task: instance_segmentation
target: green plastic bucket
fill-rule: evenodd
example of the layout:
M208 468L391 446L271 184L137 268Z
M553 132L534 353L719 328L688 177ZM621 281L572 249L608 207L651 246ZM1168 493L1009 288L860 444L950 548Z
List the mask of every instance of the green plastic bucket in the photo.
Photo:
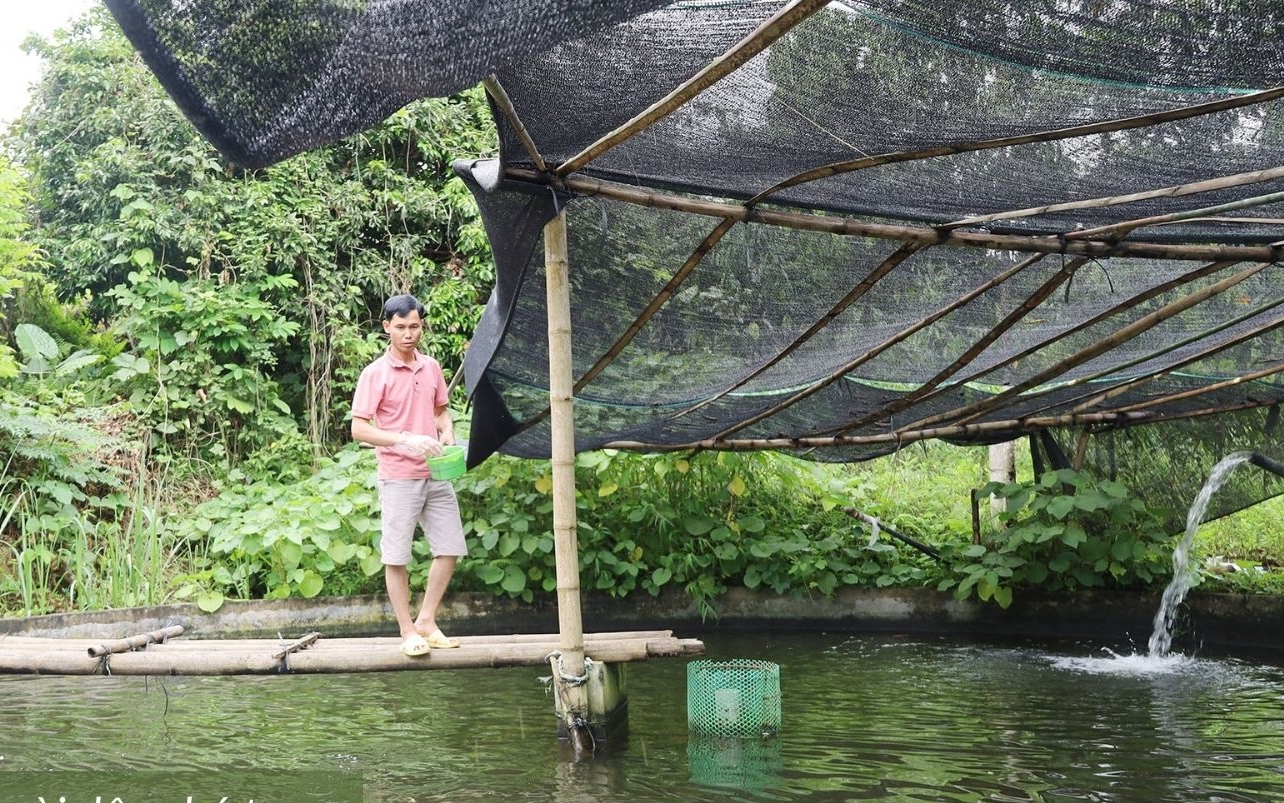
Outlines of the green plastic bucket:
M721 661L691 661L687 667L688 688L687 700L689 729L697 733L716 736L757 737L777 734L781 727L781 701L778 664L745 658Z
M462 476L466 471L464 447L459 445L448 445L443 448L443 452L441 456L425 458L432 479L440 481L453 479Z

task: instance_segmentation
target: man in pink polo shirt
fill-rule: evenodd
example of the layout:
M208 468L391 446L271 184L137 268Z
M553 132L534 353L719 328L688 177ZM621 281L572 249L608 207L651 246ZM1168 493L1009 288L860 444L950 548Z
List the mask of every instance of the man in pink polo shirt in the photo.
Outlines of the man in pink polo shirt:
M401 632L403 653L412 656L425 655L433 648L458 648L458 640L446 637L434 621L438 607L453 574L458 557L467 554L456 496L450 482L432 480L424 458L441 454L443 446L454 443L453 423L448 408L448 390L439 361L418 352L426 309L413 295L398 295L386 300L381 324L390 341L386 352L362 371L353 398L351 432L353 439L375 446L381 514L381 551L387 592ZM424 597L418 616L411 618L408 568L416 523L423 528L433 556Z

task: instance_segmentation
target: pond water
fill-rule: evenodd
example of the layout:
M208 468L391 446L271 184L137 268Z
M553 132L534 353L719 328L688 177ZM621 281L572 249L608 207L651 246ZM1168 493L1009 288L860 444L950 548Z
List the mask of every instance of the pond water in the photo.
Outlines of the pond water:
M37 773L91 777L96 773L178 772L191 774L344 772L360 779L365 801L818 801L1284 801L1284 668L1276 661L1213 656L1119 657L1094 644L986 644L950 638L808 633L716 634L704 634L708 659L751 658L779 663L784 723L777 739L715 740L687 733L685 660L664 659L629 665L630 735L593 759L573 762L556 740L552 704L534 668L310 676L138 678L0 676L0 792L30 787L12 782Z

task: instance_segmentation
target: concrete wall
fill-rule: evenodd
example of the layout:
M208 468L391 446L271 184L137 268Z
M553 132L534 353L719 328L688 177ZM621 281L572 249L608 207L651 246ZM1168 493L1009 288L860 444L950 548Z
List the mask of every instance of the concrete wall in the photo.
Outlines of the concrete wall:
M831 599L802 599L736 589L717 601L714 614L703 618L699 607L683 594L671 593L654 598L640 593L623 600L586 594L582 610L585 632L667 628L684 637L716 632L778 629L851 632L891 632L1061 639L1090 639L1145 648L1159 603L1159 593L1096 592L1054 597L1021 593L1006 612L993 604L955 601L950 594L927 589L846 589ZM296 637L315 630L329 637L396 634L393 617L382 595L304 600L228 602L217 612L207 615L191 604L0 620L0 635L63 637L123 637L175 624L182 625L188 638ZM1174 648L1220 647L1234 649L1284 650L1284 597L1194 593L1185 602L1175 630ZM461 635L557 632L556 601L550 596L529 604L482 594L451 594L444 602L438 617L448 630Z

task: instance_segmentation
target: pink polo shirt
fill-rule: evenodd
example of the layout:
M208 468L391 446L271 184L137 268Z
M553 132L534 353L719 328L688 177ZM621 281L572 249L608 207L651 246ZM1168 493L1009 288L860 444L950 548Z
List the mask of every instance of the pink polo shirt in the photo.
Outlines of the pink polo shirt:
M439 361L417 352L413 364L403 362L386 353L362 370L356 386L351 412L353 419L372 420L382 430L426 435L437 438L436 410L448 406L448 389ZM380 479L410 479L427 478L429 474L425 461L393 447L375 447Z

